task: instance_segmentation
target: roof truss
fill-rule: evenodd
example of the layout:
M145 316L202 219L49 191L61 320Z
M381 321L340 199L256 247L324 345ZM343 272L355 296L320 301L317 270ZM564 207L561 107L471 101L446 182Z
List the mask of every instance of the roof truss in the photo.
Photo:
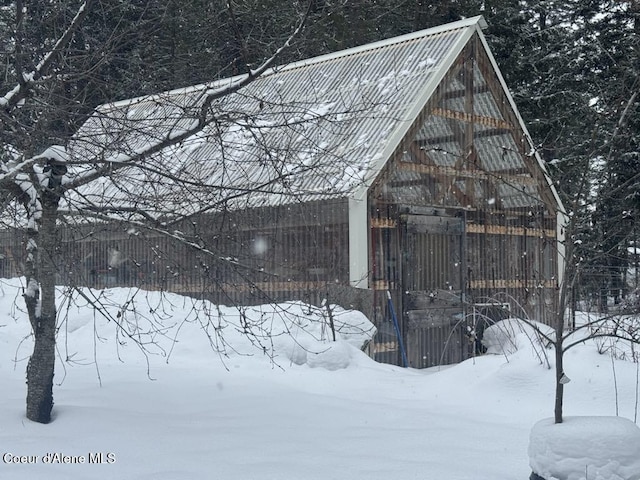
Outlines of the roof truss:
M513 210L544 207L551 215L556 213L557 204L539 164L531 155L531 144L512 105L479 37L476 33L469 41L444 77L405 139L403 149L396 157L396 161L387 174L391 180L390 187L392 194L400 197L402 188L418 189L420 177L424 180L422 195L429 204L477 209L485 208L489 199L493 208Z

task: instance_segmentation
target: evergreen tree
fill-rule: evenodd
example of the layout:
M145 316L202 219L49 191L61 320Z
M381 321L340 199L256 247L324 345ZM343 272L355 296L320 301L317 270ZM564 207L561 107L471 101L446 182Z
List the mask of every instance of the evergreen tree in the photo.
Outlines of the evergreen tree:
M607 11L599 15L592 25L593 35L600 50L597 64L593 66L596 106L602 119L604 143L602 147L602 177L598 185L598 194L593 220L595 235L595 263L600 269L599 287L602 297L601 306L606 309L606 297L612 296L617 304L624 296L629 285L627 274L630 264L629 248L636 247L638 240L638 216L640 212L640 153L640 99L637 94L640 89L640 23L638 2L623 4L612 2L607 5Z

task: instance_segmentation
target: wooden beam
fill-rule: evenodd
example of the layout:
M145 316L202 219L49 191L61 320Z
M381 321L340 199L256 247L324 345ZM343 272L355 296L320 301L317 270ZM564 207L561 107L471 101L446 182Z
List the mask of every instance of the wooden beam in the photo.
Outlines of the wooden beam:
M498 175L529 175L529 170L523 167L522 167L520 168L513 168L496 170L492 171L493 174Z
M397 222L395 219L385 218L373 218L369 221L371 222L371 227L374 228L396 228L397 226Z
M429 158L429 165L424 165L427 167L436 167L436 170L428 174L436 179L436 183L441 189L438 194L438 198L444 198L447 193L451 193L462 207L475 206L472 198L471 198L464 192L455 185L456 178L447 176L438 171L438 168L433 161ZM412 142L410 145L410 150L412 154L418 157L421 155L428 157L424 151L417 148L416 143ZM398 162L401 165L405 162Z
M389 182L389 186L394 188L415 187L425 187L434 189L438 189L439 185L436 184L435 180L430 180L430 184L425 183L425 178L419 177L420 178L409 180L398 180Z
M476 54L476 49L477 39L474 35L467 47L469 51L462 74L466 92L464 101L465 105L465 115L472 119L475 115L475 110L474 105L475 101L474 94L474 66ZM475 123L473 120L465 122L464 129L460 128L464 133L464 151L468 157L466 160L468 169L473 169L478 167L479 156L475 143ZM465 179L465 190L469 197L476 198L475 187L475 180L471 179ZM456 124L451 127L458 127L458 123L449 121Z
M409 144L409 152L412 158L417 160L417 163L436 166L436 164L433 160L425 151L420 149L416 145L414 141ZM439 197L442 190L442 184L437 177L433 177L435 185L434 192L434 197Z
M444 93L442 97L443 100L447 100L454 99L462 97L466 94L466 89L462 88L463 89L450 90ZM488 85L482 85L480 86L474 86L473 90L474 94L483 94L489 92Z
M522 176L498 174L491 174L482 170L457 170L453 167L430 165L426 165L408 162L399 161L398 166L400 170L410 171L435 176L443 175L448 177L461 178L466 178L496 182L501 181L513 185L537 185L536 180L529 176Z
M465 112L437 107L432 110L432 115L439 116L445 118L471 123L478 124L498 129L510 131L513 129L512 125L501 119L471 114Z
M375 290L380 291L389 290L391 287L390 282L386 280L376 280L372 282L372 289Z
M527 288L532 289L540 287L547 288L556 288L556 282L553 280L546 280L540 281L532 279L526 281L515 279L503 279L487 280L482 279L478 280L473 280L469 282L469 287L472 289L486 289Z
M498 235L503 235L524 236L540 238L540 237L555 238L557 233L551 229L528 228L522 227L495 225L467 224L466 229L467 234L468 233Z
M456 135L445 135L441 136L414 140L421 147L437 147L438 144L445 143L457 142L458 138ZM473 132L474 139L495 136L505 135L511 133L511 129L493 128Z

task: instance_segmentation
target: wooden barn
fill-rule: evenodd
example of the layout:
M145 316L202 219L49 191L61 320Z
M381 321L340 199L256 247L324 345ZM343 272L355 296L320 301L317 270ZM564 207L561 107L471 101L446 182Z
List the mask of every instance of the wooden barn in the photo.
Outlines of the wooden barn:
M69 198L67 208L104 213L63 228L61 281L100 287L131 284L201 295L222 303L250 304L297 299L319 304L324 300L364 310L380 330L370 352L379 360L421 368L463 360L474 353L485 321L523 312L541 321L554 305L560 267L560 201L482 34L483 17L476 17L272 69L242 89L212 102L217 120L206 129L145 159L144 167L121 168ZM190 125L206 94L233 84L239 77L99 107L67 148L73 158L90 158L117 165L127 154ZM149 217L177 233L167 236L144 226ZM4 253L3 274L19 273L18 263L12 269ZM70 170L71 179L87 170Z

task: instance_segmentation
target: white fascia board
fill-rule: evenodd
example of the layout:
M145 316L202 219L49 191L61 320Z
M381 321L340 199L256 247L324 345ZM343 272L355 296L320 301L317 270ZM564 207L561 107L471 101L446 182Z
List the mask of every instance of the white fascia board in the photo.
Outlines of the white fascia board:
M535 148L534 144L525 123L520 114L516 104L508 88L495 59L481 30L478 27L477 32L487 55L490 61L503 90L526 138L533 153L533 156L541 170L548 185L557 204L557 212L565 212L563 204L550 176L544 162Z
M365 289L369 287L369 263L368 265L369 244L368 229L369 231L368 216L368 207L366 197L365 200L348 199L349 223L349 277L351 286Z

